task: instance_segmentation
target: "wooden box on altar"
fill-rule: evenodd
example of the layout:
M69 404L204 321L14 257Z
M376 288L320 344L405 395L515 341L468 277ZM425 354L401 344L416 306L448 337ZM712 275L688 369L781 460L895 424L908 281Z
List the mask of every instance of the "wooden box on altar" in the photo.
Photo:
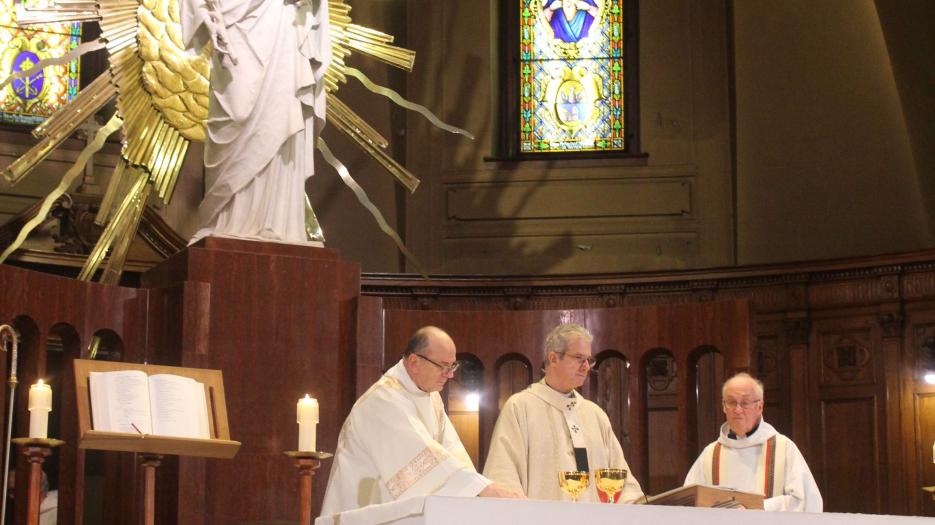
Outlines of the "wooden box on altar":
M747 493L719 487L700 485L690 485L668 491L648 498L645 503L655 505L680 506L709 507L763 509L763 495Z

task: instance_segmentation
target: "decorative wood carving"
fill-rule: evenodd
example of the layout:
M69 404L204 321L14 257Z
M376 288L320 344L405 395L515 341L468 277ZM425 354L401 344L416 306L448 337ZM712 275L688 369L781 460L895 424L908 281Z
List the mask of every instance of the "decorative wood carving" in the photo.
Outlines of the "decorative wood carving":
M677 366L675 360L671 355L665 354L660 354L651 358L648 362L646 368L646 378L649 389L647 395L672 394L677 393Z
M807 346L809 342L811 324L809 319L802 314L794 316L796 317L783 319L787 345L791 346Z
M921 324L914 326L912 346L915 360L915 371L914 378L921 379L921 375L930 371L935 373L935 323L931 324Z
M765 389L770 390L778 389L781 385L780 363L778 362L779 356L779 345L776 337L762 336L757 339L756 348L757 357L756 361L757 365L756 375L763 383Z
M888 312L882 314L877 317L877 321L881 328L883 337L889 339L894 339L902 337L903 318L902 314L898 312Z
M873 355L870 349L869 332L864 332L844 335L827 335L823 336L822 355L822 360L824 367L822 371L822 386L849 383L872 383L874 378L872 365Z

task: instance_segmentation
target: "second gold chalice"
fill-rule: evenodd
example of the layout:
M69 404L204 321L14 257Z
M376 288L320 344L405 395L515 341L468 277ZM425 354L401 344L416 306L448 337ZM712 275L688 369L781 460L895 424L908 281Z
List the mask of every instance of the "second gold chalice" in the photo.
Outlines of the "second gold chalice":
M628 473L626 469L616 468L603 468L595 470L595 485L601 502L615 504L619 499L625 485Z

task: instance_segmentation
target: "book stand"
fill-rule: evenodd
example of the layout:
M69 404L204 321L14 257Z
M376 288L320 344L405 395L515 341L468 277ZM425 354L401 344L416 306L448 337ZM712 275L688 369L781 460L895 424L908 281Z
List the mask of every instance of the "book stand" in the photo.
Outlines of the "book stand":
M51 449L56 448L64 444L63 440L42 438L30 438L16 438L11 441L22 449L23 454L28 457L29 467L29 477L27 507L27 525L39 525L39 511L41 500L40 487L42 472L42 465L47 457L51 455Z
M285 455L295 460L294 466L298 469L299 475L300 513L299 525L311 525L312 521L312 478L314 471L320 467L321 460L330 458L334 455L326 452L308 451L284 451Z
M76 384L79 431L79 448L111 451L134 452L140 454L144 489L144 525L153 525L155 509L155 473L164 455L175 455L230 459L236 454L242 443L230 440L222 372L215 370L75 359L74 366ZM211 438L207 439L97 431L92 429L89 377L90 372L110 372L136 369L150 375L165 373L192 378L205 385L209 425Z
M697 485L680 487L646 499L645 503L657 505L727 508L763 509L764 496L760 494L747 493L715 486Z

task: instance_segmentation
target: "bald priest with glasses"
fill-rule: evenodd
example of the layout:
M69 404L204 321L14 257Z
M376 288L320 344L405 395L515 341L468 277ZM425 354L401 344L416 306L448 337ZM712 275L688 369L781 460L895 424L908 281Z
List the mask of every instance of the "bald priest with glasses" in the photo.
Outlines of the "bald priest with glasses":
M429 326L419 329L409 341L403 357L358 399L341 429L334 460L323 503L322 516L328 516L366 506L430 494L472 497L523 497L519 492L497 485L478 473L445 411L439 392L458 368L455 344L449 335L439 328Z
M629 470L621 447L612 429L608 416L598 405L582 397L575 389L583 384L595 362L592 356L592 336L583 326L569 323L557 326L546 337L543 354L545 375L543 380L510 397L503 406L495 426L483 475L503 485L520 490L530 499L569 500L559 486L559 472L586 471L593 473L599 468L626 469L628 473L622 492L615 498L617 502L630 503L644 498L639 483ZM578 497L580 501L597 502L599 498L592 482Z
M822 512L823 502L820 492L803 456L794 443L762 418L764 391L762 383L748 374L740 373L725 381L722 390L723 408L727 421L722 425L719 438L704 449L686 476L685 485L699 484L721 486L745 492L764 494L764 510L784 511Z

